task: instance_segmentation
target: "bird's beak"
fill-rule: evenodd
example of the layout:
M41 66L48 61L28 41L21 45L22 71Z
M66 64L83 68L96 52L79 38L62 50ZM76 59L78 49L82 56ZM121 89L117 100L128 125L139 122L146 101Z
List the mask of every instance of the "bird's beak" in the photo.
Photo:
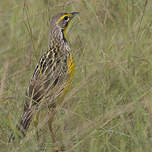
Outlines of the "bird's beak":
M78 14L80 13L78 12L72 12L70 18L71 19L77 15Z

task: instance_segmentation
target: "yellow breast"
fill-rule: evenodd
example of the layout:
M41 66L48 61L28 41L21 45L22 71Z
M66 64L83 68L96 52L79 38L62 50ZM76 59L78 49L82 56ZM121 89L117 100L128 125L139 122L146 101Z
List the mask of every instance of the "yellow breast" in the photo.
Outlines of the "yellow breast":
M73 58L71 53L68 60L68 68L69 66L68 72L70 76L69 80L70 78L70 82L71 81L74 75L74 67L75 69Z
M67 80L66 85L64 88L64 95L66 93L68 88L69 88L74 75L74 67L75 69L73 58L71 52L68 58L68 76Z
M72 79L74 75L74 67L75 69L73 58L71 54L70 55L68 59L68 76L66 84L64 87L64 89L62 95L61 94L59 101L58 99L58 103L62 102L66 93L67 93L67 91L70 86Z

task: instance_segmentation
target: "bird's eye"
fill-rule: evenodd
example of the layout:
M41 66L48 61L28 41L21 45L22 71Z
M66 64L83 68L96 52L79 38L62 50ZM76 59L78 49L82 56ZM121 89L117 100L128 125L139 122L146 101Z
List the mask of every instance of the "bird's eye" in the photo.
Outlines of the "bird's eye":
M69 17L68 19L68 16L65 16L64 19L66 21L68 21Z

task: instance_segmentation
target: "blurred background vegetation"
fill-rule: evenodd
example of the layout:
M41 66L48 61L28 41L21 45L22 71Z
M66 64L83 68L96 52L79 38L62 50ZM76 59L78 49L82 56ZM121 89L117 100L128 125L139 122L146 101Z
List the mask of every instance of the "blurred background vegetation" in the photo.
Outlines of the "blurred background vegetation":
M65 151L70 152L150 152L152 144L152 62L152 1L148 0L52 0L1 0L0 3L0 151L3 152L30 152L41 151L50 152L52 147L48 129L46 125L43 125L40 130L40 143L37 143L35 135L30 133L34 128L32 124L28 130L30 138L19 144L7 144L9 135L14 128L22 112L25 93L27 87L35 66L41 55L47 49L49 30L49 21L52 16L58 12L65 12L80 11L79 16L75 18L67 32L68 41L71 47L75 62L76 68L75 75L72 86L64 101L63 106L59 108L54 124L54 128L56 131L56 136L58 143L65 146ZM44 118L42 113L40 119L40 123Z

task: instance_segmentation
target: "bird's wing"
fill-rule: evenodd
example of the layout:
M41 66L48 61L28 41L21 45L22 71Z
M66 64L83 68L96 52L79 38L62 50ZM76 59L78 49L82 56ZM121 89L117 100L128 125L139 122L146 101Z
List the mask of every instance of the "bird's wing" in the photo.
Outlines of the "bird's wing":
M53 53L49 52L49 53L47 52L41 57L40 62L37 66L33 75L31 79L29 87L27 93L27 97L31 99L33 101L32 104L33 106L34 102L36 105L41 99L45 97L46 99L51 100L48 102L53 102L54 99L61 94L62 94L64 86L66 85L64 80L65 80L68 74L67 73L68 69L67 62L63 56L59 55L57 56L59 57L54 58Z

